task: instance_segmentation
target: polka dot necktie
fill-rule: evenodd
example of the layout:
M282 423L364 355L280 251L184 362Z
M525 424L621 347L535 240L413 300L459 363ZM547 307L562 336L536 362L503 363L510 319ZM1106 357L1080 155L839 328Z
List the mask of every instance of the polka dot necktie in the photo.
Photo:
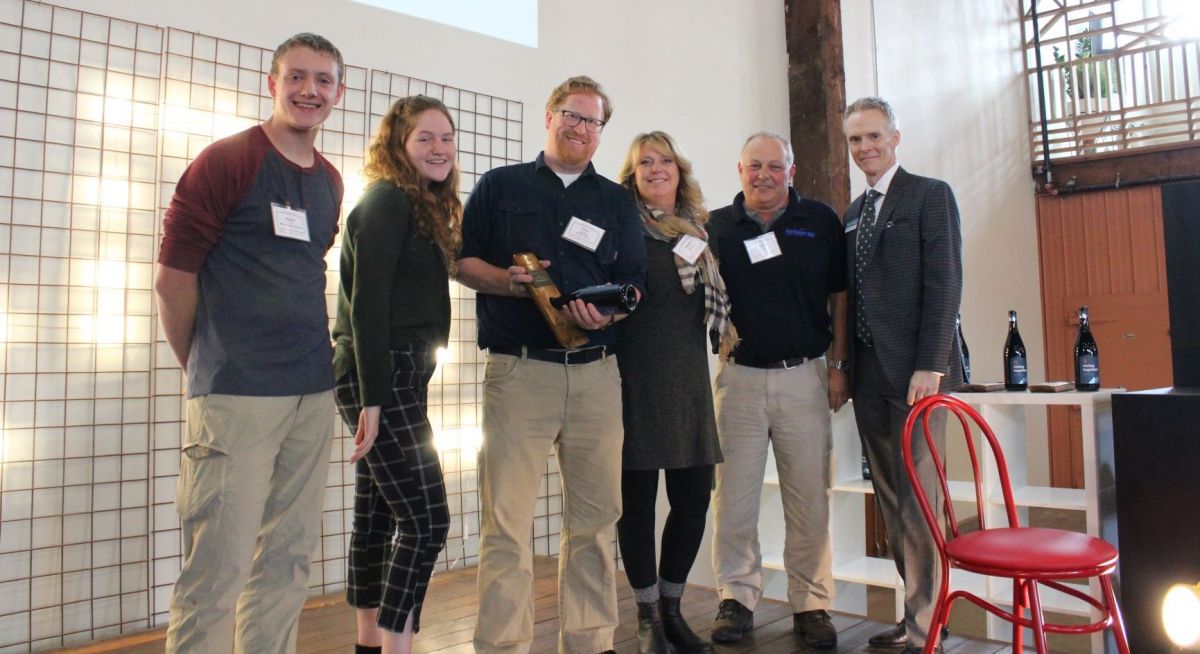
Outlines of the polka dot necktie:
M876 225L876 201L882 194L871 188L867 193L863 204L863 208L856 232L855 281L857 290L855 303L856 319L856 335L862 341L868 344L872 343L872 337L866 315L863 297L864 275L866 263L866 256L871 246L873 235Z

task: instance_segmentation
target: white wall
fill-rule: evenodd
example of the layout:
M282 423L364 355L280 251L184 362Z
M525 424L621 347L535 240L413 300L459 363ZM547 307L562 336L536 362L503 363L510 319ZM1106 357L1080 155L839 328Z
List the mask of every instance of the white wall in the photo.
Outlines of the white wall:
M589 74L607 89L615 108L612 124L606 128L595 162L601 173L614 177L625 149L636 133L660 128L671 133L693 161L711 207L727 205L739 189L734 168L743 137L760 129L787 130L786 58L782 0L731 2L727 0L677 0L666 2L612 0L591 5L567 2L540 1L539 47L535 49L344 0L212 0L202 3L178 0L63 0L55 4L141 22L190 30L262 47L272 47L297 31L315 31L330 39L350 62L525 102L524 149L529 159L544 147L545 137L542 109L550 89L570 75Z
M897 160L910 172L944 179L954 188L961 213L964 244L964 285L962 312L965 334L972 351L973 378L979 380L1002 380L1001 352L1007 328L1007 309L1017 308L1031 364L1031 381L1043 380L1043 349L1035 210L1029 164L1027 96L1024 85L1017 0L842 0L842 20L847 102L866 95L881 95L895 107L902 135ZM1029 422L1030 483L1047 483L1044 416ZM694 583L714 585L707 538L691 577ZM779 547L783 527L768 518L760 535L764 551ZM787 599L782 573L767 573L767 596ZM851 198L865 191L865 178L851 161ZM766 493L768 502L778 502L778 492ZM668 507L660 500L660 513Z
M965 334L972 351L973 376L981 380L1002 379L1001 353L1007 325L1007 309L1017 309L1030 361L1031 380L1042 381L1044 362L1033 186L1029 171L1028 101L1023 80L1017 0L963 2L956 0L843 0L843 23L847 73L846 92L848 101L870 93L889 99L897 112L902 138L898 153L900 164L912 172L946 180L954 189L961 211L964 242L964 289L962 307ZM852 164L852 197L865 189L863 177Z
M537 50L343 0L210 0L204 3L178 0L56 0L62 6L269 47L298 31L316 31L330 38L354 65L383 69L525 102L524 149L528 159L545 143L541 109L550 88L569 75L587 73L606 86L617 108L595 161L599 170L613 175L633 134L655 128L672 132L692 159L712 208L726 204L739 189L733 165L744 136L759 129L788 130L783 0L615 0L594 4L542 1ZM898 157L909 170L947 180L956 191L963 216L965 279L963 315L977 379L998 379L1007 308L1019 309L1034 380L1041 379L1043 352L1034 209L1030 183L1025 89L1022 85L1017 0L843 0L848 98L880 93L895 105L904 135ZM699 554L692 579L711 585L708 545ZM855 170L851 193L862 192L863 179Z
M974 381L1002 381L1002 349L1006 334L1008 309L1017 309L1030 363L1030 381L1044 381L1044 347L1033 184L1029 168L1028 98L1024 81L1018 0L961 1L957 0L842 0L847 101L866 95L880 95L893 104L902 136L897 159L908 171L942 179L953 187L962 215L964 283L961 311L964 331L971 353ZM1049 484L1045 416L1031 411L1029 461L1031 482ZM852 198L865 190L865 179L852 163Z

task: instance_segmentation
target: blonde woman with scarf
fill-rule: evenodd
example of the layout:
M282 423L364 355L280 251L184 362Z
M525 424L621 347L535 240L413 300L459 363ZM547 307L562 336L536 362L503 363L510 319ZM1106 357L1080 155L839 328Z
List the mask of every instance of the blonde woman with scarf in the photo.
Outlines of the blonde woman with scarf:
M680 614L680 599L703 536L715 465L721 462L708 367L708 345L727 350L735 338L729 318L728 298L704 229L708 214L690 163L667 133L656 131L638 135L631 144L617 180L634 192L641 214L648 260L647 293L637 311L619 325L617 351L621 375L624 425L622 490L624 513L617 526L624 567L638 603L638 653L646 654L669 653L668 642L681 654L707 654L713 652L711 644L694 633ZM671 508L662 534L661 561L655 569L655 510L660 471L664 471Z

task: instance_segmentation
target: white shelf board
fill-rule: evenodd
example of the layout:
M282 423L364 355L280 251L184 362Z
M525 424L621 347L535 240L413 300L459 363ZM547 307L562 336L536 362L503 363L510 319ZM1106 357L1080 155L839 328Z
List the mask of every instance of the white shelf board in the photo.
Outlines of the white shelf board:
M836 492L867 494L874 494L874 489L871 481L858 478L850 478L837 481L832 490ZM975 498L974 486L971 482L959 481L948 481L952 499L956 501L966 501L973 502Z
M1073 489L1036 486L1025 486L1013 488L1014 503L1020 507L1035 507L1056 509L1077 510L1081 511L1086 510L1086 491L1082 489ZM994 505L1004 505L1004 499L998 487L989 502Z
M1046 611L1075 616L1091 617L1091 606L1084 602L1068 595L1047 587L1039 585L1039 596L1043 611ZM998 592L987 599L993 603L1010 608L1012 603L1011 588L1011 583L1002 583L1007 580L1000 579L1001 583L993 585L998 591L1003 588L1003 592ZM1089 592L1086 584L1070 584L1085 593Z
M889 559L865 557L858 558L833 565L833 575L835 580L896 589L902 588L903 584L896 570L894 562Z
M1067 391L1056 393L1033 393L1026 391L1001 391L986 393L952 393L956 397L972 405L1089 405L1111 402L1112 393L1125 392L1124 388L1117 388L1106 388L1093 392Z
M873 494L873 487L871 481L862 479L861 477L853 477L844 479L837 480L833 487L833 491L838 492L842 492L866 494Z
M783 560L783 554L782 550L771 550L762 553L762 566L767 569L783 571L786 569Z

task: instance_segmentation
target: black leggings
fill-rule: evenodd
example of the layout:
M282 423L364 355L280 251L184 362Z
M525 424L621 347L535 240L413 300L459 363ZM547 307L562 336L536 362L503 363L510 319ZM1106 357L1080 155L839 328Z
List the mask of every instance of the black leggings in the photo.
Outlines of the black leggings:
M656 585L658 576L671 583L685 583L703 538L714 475L713 464L693 467L665 470L667 492L670 508L662 536L661 549L662 554L657 574L655 570L655 509L658 493L659 470L622 471L623 514L617 525L621 554L630 584L635 590Z

